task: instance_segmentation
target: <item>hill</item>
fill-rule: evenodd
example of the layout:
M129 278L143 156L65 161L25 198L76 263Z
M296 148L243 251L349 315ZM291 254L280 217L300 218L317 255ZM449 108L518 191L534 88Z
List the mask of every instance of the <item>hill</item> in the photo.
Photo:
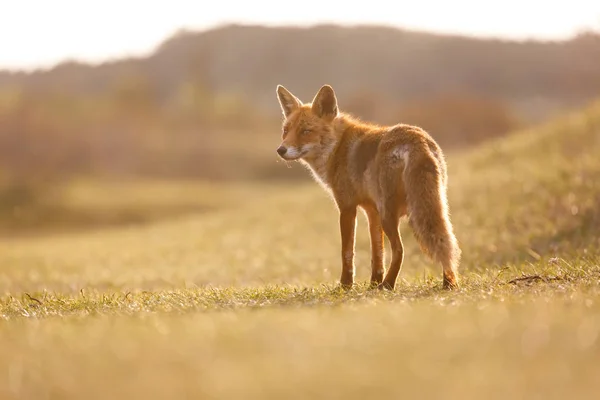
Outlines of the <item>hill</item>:
M568 41L554 42L531 41L519 42L434 34L374 26L349 27L322 25L307 28L228 25L200 32L182 32L164 42L147 58L119 60L95 66L68 62L46 71L0 75L0 88L15 84L37 89L60 88L65 91L88 95L101 92L120 78L134 74L144 76L162 101L174 95L181 86L189 82L201 83L210 93L235 93L261 105L263 109L278 114L273 102L273 87L280 83L292 88L302 97L312 96L315 88L326 82L332 84L343 98L373 93L387 97L396 103L451 92L466 93L505 100L514 105L535 104L559 107L586 103L600 91L600 73L596 67L600 57L600 38L593 34L582 34Z
M30 239L7 239L0 252L0 264L13 265L12 271L17 274L25 273L20 283L31 290L44 288L66 290L61 281L50 283L45 277L49 267L55 272L69 265L70 276L87 288L107 285L103 276L116 274L120 280L110 285L124 290L129 285L155 290L183 283L221 285L300 282L336 279L338 251L338 229L335 207L318 185L311 181L283 183L222 183L195 188L193 183L181 182L179 192L176 181L164 186L138 184L134 193L127 185L102 187L88 194L70 198L72 207L97 207L106 215L126 204L143 206L149 211L187 205L188 213L174 213L172 218L144 227L102 229L86 234L76 233ZM596 103L581 111L556 118L544 125L516 132L472 149L448 155L449 195L453 222L463 250L463 268L470 272L515 263L596 252L599 247L597 228L600 224L600 103ZM420 253L406 224L402 224L406 264L403 276L408 277L431 264ZM369 247L364 218L360 217L357 240L360 276L368 272L364 265ZM147 261L164 262L163 257L170 258L166 263L174 267L167 272ZM195 217L188 217L194 205L208 207ZM92 272L101 268L106 272L98 276ZM9 290L11 285L7 286L0 287L0 292ZM284 175L289 169L280 164Z
M339 273L339 240L335 207L315 183L248 185L228 206L207 214L184 216L144 226L114 228L85 233L3 240L0 246L0 389L3 398L40 398L58 394L64 399L121 397L168 398L185 396L217 398L365 398L375 392L378 398L419 397L501 398L528 397L592 399L596 397L600 327L598 302L600 199L600 102L589 108L449 156L451 215L464 252L462 289L451 293L440 289L440 271L425 259L403 223L405 266L395 293L370 292L363 284L346 294L334 286ZM364 283L370 271L365 219L360 219L357 240L357 277ZM106 200L90 197L106 206L115 202L115 191L105 191Z
M426 128L448 153L476 145L585 103L600 90L600 37L586 33L565 42L517 42L437 35L373 26L347 27L321 25L309 28L271 28L256 26L226 26L202 32L183 32L165 41L149 57L111 61L97 66L67 62L48 70L29 73L0 73L0 219L9 227L21 225L21 215L64 215L36 203L49 201L56 189L74 179L246 181L307 180L302 167L283 168L274 150L279 141L281 116L274 92L275 84L282 83L308 102L323 82L333 83L342 109L378 123L410 123ZM95 220L94 216L84 215L80 218Z

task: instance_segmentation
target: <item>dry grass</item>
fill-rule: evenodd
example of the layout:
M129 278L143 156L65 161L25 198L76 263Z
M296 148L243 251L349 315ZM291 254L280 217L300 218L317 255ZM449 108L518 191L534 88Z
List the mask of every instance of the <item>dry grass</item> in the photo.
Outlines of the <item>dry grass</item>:
M3 399L96 398L399 398L596 398L599 389L600 357L600 234L600 106L529 132L523 132L472 151L449 155L451 214L464 252L462 289L453 293L441 290L441 272L421 254L405 224L402 228L406 251L401 281L394 293L381 293L364 287L369 275L369 246L365 218L360 218L357 241L357 275L362 284L347 294L335 286L340 272L337 218L333 204L316 184L243 189L243 203L191 217L181 217L144 226L123 227L34 238L12 238L0 244L0 379L0 395ZM110 200L101 201L110 210Z

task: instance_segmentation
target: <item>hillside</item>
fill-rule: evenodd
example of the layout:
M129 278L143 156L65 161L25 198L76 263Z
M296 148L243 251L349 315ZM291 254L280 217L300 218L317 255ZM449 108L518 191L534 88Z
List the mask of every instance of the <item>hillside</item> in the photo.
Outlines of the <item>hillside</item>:
M0 263L11 278L0 283L0 293L13 289L73 291L108 287L121 290L129 288L164 289L187 285L259 285L265 283L284 283L307 284L337 279L339 235L335 208L326 194L313 182L282 184L222 184L195 190L191 184L181 182L181 190L139 186L134 204L165 208L171 204L210 205L209 211L194 216L184 212L169 220L145 226L99 230L86 234L77 233L28 239L7 239L0 248ZM581 111L564 116L530 130L517 132L471 150L449 155L449 196L453 222L464 253L461 267L466 271L496 271L499 267L560 257L598 256L600 211L600 102ZM427 270L438 271L420 252L406 224L402 224L406 263L401 277L410 280ZM131 196L131 189L116 187L94 191L84 200L108 213ZM358 276L366 278L369 245L364 217L360 216L357 237ZM112 196L114 192L123 193L117 199Z
M509 398L596 399L600 340L599 302L600 256L600 102L588 108L448 157L452 217L464 253L461 290L441 290L441 273L420 253L404 223L405 263L395 292L369 291L365 284L369 274L369 246L364 217L359 219L357 243L357 288L346 293L336 287L339 271L339 237L335 207L316 183L249 184L229 199L231 203L207 214L185 215L144 226L118 227L85 233L5 239L0 244L0 396L4 399L42 398L85 399L126 398L165 399L184 397L220 399L364 399L374 394L380 399L417 398L505 399ZM98 206L109 208L121 200L115 189L94 192L86 198ZM184 185L172 201L210 196ZM162 190L152 186L145 194L152 199Z
M308 28L228 25L201 32L183 32L167 40L148 58L121 60L97 66L68 63L29 75L3 73L0 77L0 88L14 83L37 89L59 87L63 90L80 94L99 93L119 78L132 74L142 74L163 100L174 94L180 86L190 81L202 83L211 93L232 93L246 96L273 113L273 88L281 82L302 97L312 96L315 88L326 82L337 88L342 99L372 93L385 96L398 103L417 97L428 97L439 93L462 92L506 100L513 104L561 106L586 102L600 90L600 73L596 67L600 59L600 37L587 33L566 42L519 42L440 35L373 26L348 27L321 25Z

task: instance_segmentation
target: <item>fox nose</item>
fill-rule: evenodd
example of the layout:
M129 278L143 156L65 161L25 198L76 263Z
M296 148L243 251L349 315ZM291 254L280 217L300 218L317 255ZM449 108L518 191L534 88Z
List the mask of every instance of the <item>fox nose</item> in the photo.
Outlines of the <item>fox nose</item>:
M281 146L277 149L277 153L281 156L282 156L287 152L287 148L282 145L283 146Z

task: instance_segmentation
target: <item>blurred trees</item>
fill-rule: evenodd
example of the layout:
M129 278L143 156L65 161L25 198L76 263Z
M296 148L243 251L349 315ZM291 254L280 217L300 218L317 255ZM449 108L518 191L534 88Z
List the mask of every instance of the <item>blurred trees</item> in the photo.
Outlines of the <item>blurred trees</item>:
M439 143L446 148L476 144L488 138L495 137L511 131L519 126L519 121L506 104L494 98L466 93L436 95L425 99L417 99L406 104L402 107L397 119L421 126L432 134Z
M0 72L0 198L36 198L34 189L77 176L114 176L191 177L207 179L254 179L307 177L303 170L283 168L274 151L279 141L281 116L275 93L276 84L284 84L303 100L309 102L322 84L329 83L336 89L341 109L380 123L403 122L423 126L446 148L469 145L497 136L556 111L583 104L600 92L600 40L596 34L583 34L567 42L507 42L425 34L380 27L347 28L328 26L309 28L273 28L228 26L201 33L182 33L168 40L149 58L120 60L93 66L68 61L50 70L31 73Z

